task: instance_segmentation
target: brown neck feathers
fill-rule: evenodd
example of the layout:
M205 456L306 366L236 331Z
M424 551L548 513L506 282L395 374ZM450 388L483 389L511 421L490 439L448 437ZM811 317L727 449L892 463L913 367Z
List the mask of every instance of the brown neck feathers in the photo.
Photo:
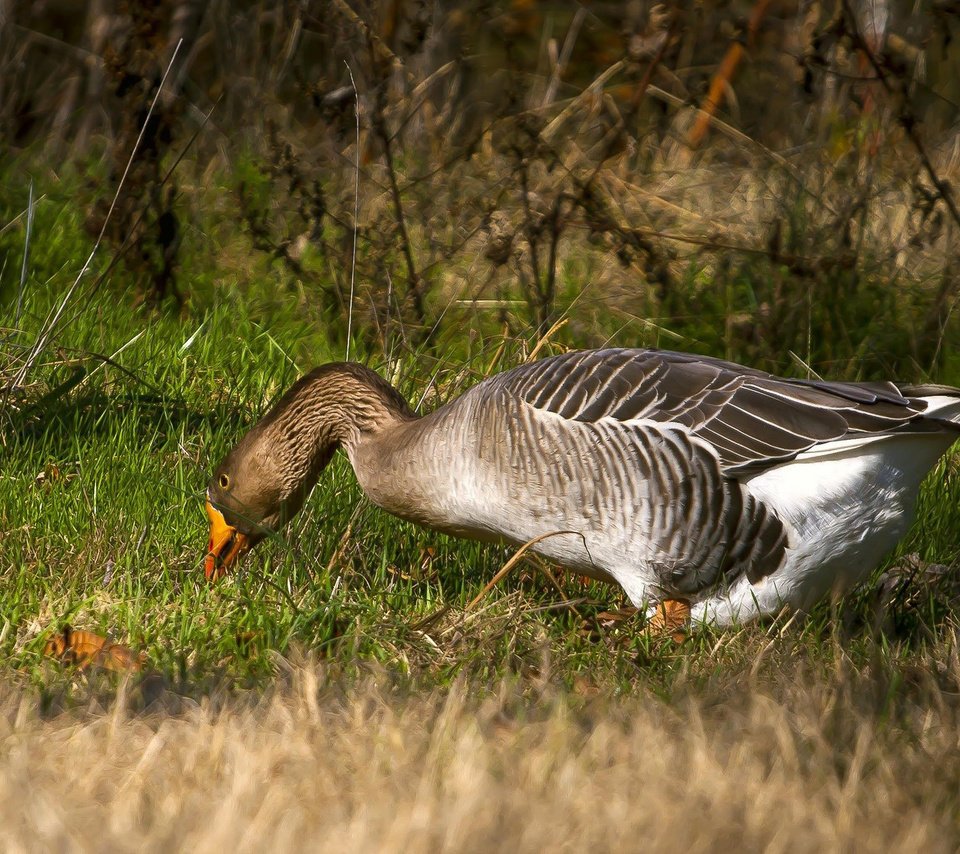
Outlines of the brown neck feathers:
M282 436L286 444L295 439L302 448L310 447L328 458L338 446L351 444L364 433L375 432L417 417L398 391L373 371L357 363L332 363L314 369L296 382L255 428L265 435Z

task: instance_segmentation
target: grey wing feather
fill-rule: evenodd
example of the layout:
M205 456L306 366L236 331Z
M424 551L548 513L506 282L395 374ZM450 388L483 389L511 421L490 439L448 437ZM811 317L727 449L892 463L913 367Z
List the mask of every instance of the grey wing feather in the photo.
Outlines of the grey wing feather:
M785 379L717 359L659 350L612 349L564 354L518 367L493 380L505 391L536 407L572 420L590 422L611 419L621 422L640 420L681 424L714 446L727 476L746 475L788 460L814 445L854 434L882 434L906 429L929 430L922 416L926 402L908 398L892 383L856 383Z

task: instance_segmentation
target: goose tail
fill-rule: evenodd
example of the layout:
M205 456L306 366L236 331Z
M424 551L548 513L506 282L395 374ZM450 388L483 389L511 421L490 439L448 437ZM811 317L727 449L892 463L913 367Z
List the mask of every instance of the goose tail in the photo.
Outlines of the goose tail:
M960 389L946 385L926 384L919 385L907 384L897 384L898 390L906 397L916 400L920 400L926 403L926 408L924 414L928 417L941 419L960 425Z

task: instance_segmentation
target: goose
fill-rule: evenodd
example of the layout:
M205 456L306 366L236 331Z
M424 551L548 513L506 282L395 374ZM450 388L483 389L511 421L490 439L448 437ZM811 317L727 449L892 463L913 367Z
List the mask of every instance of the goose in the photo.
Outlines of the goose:
M960 389L945 386L787 379L719 359L663 350L619 348L570 352L522 365L488 378L427 415L417 416L397 390L369 368L352 362L322 365L301 377L223 459L208 483L206 509L211 528L204 570L211 582L224 574L256 543L292 520L338 448L346 453L362 489L374 504L401 518L456 536L512 544L535 542L532 550L581 574L620 585L635 607L678 624L699 621L724 626L778 613L785 607L803 612L828 594L843 592L866 578L912 523L920 483L960 435Z

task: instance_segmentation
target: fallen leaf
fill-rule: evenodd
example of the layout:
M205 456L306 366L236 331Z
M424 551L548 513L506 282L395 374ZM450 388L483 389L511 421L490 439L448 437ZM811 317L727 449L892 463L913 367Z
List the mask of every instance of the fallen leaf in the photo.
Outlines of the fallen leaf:
M51 636L47 641L44 648L44 655L56 658L63 664L70 664L82 669L94 666L117 672L141 671L146 662L146 656L142 653L135 653L128 647L110 640L93 632L72 629L68 624L59 632Z

